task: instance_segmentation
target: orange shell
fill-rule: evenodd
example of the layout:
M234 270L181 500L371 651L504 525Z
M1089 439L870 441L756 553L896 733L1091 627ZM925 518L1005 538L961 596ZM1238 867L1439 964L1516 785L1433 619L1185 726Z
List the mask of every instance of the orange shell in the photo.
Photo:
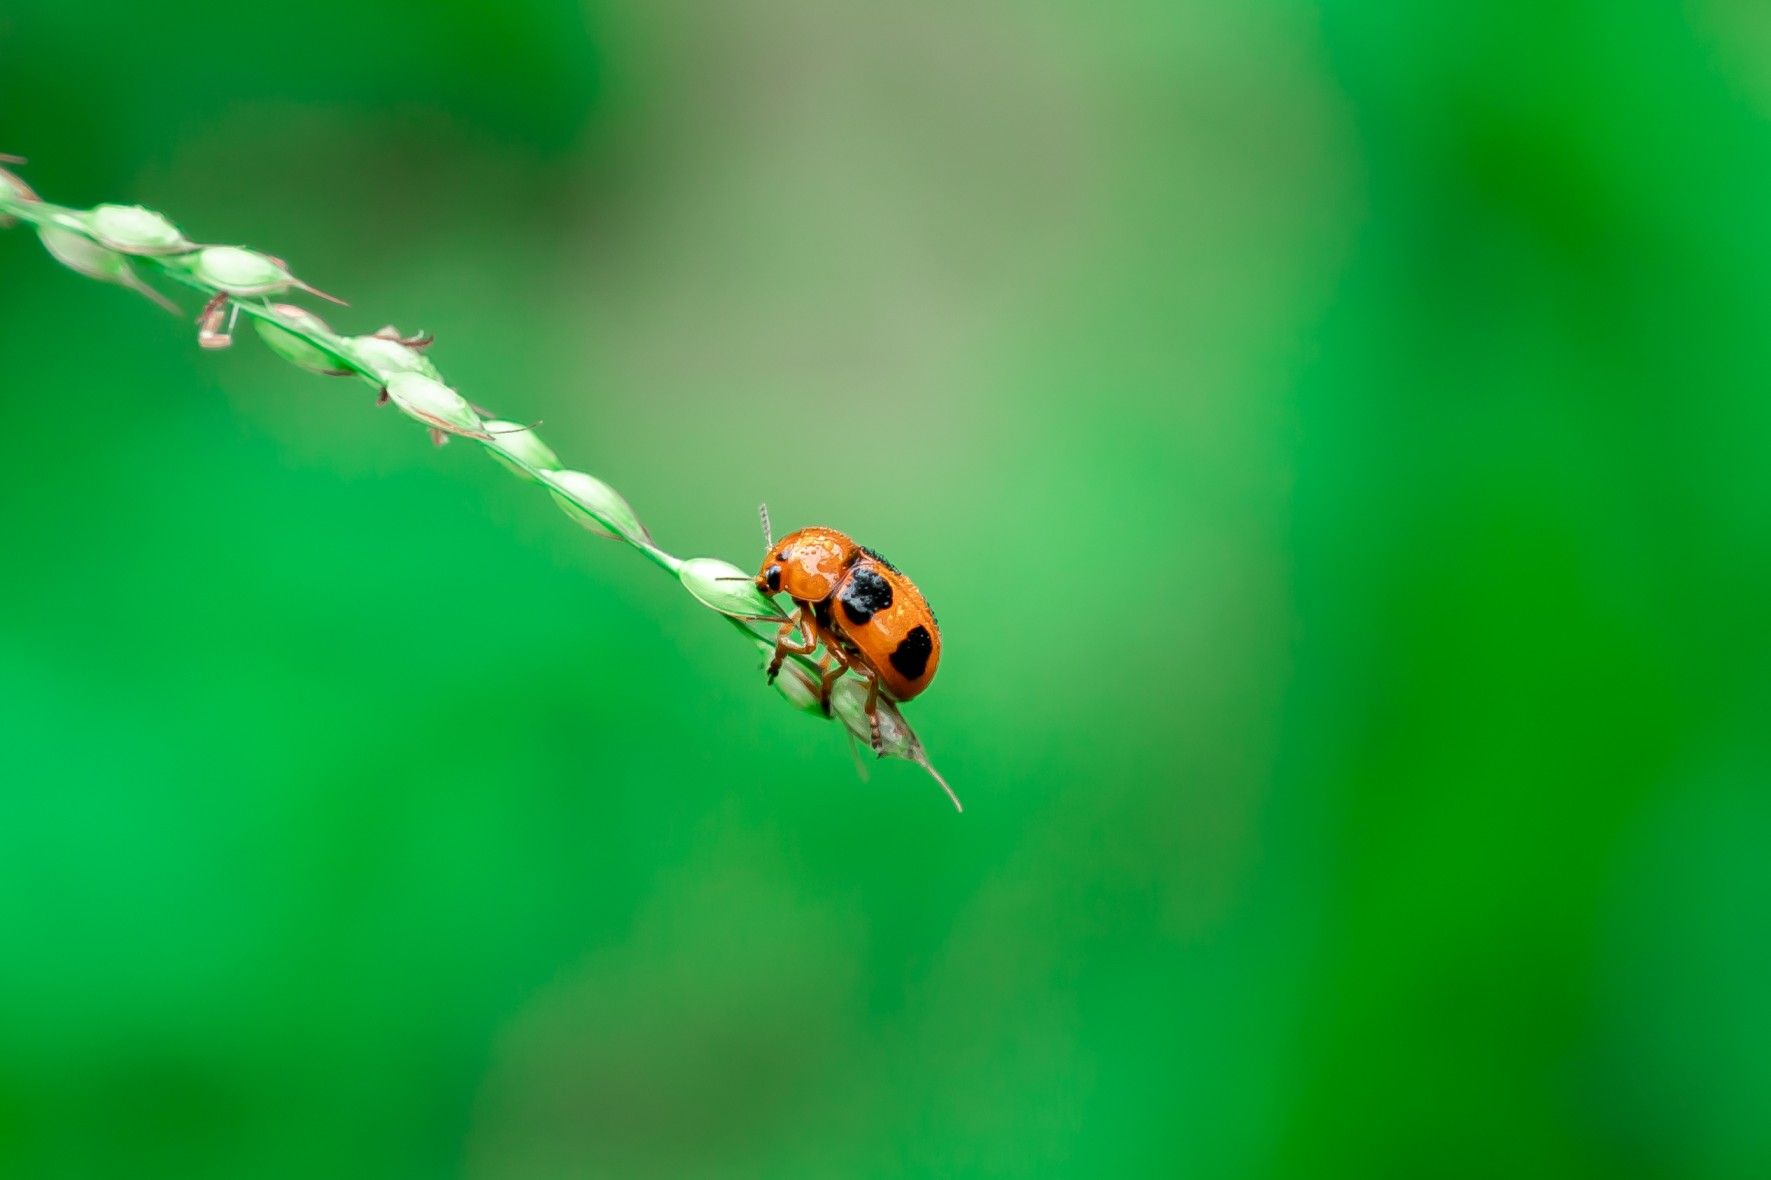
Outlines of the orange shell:
M838 530L815 527L795 531L777 542L766 555L758 579L759 588L767 594L769 569L779 567L777 589L811 610L828 645L833 635L844 651L875 672L887 697L905 702L925 691L937 672L942 642L935 616L915 584L882 556L859 545Z

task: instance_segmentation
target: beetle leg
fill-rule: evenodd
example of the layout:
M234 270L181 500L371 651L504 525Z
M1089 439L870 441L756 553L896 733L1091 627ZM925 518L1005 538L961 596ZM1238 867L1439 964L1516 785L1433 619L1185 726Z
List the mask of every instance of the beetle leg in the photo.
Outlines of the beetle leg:
M768 682L773 683L787 654L809 654L816 650L819 639L817 631L806 616L805 611L797 611L795 618L783 623L777 635L775 649L767 674ZM803 639L801 644L792 644L788 638L796 627L801 630Z
M870 674L866 677L869 683L868 695L865 704L865 711L869 722L871 743L877 757L884 757L884 747L878 717L877 708L879 692L879 674L869 669Z
M826 656L819 666L823 674L821 684L821 702L826 718L831 715L832 688L836 681L846 672L852 670L853 665L826 641ZM830 666L834 659L835 667Z

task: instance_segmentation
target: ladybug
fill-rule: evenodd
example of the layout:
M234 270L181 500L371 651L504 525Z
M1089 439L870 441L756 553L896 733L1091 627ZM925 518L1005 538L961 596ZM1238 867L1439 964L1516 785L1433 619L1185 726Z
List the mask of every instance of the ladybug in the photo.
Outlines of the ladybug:
M765 505L761 510L767 552L754 583L764 595L788 594L797 608L778 633L767 676L772 683L788 654L810 655L823 644L821 701L828 716L833 684L848 671L869 684L865 707L876 753L883 751L877 712L878 696L905 703L926 690L937 672L942 644L936 617L915 584L880 553L858 544L835 528L803 527L774 543ZM796 629L802 638L797 644L789 638Z

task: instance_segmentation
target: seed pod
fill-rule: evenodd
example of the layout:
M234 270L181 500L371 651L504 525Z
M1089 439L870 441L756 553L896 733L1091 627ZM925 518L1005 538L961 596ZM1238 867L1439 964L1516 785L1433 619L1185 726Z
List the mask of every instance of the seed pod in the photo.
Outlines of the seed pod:
M153 255L188 252L196 247L163 215L138 206L100 205L84 216L92 233L105 246L125 254Z
M586 473L568 470L542 471L542 476L557 503L567 515L595 534L614 539L625 539L650 548L651 537L627 501L608 484Z
M254 328L272 351L297 366L322 375L349 376L354 371L342 364L343 359L315 345L307 339L271 321L254 318ZM331 329L321 318L303 308L286 304L274 304L273 308L284 323L304 331L331 336Z
M820 687L807 672L796 664L788 663L783 666L773 685L793 707L823 718L823 710Z
M953 790L931 764L919 740L895 704L882 699L877 702L876 712L881 734L881 756L901 758L920 765L942 788L958 811L963 811L963 807ZM832 713L859 742L871 743L871 732L865 706L867 689L860 679L846 676L832 686Z
M421 353L396 341L376 336L360 336L345 339L344 344L356 360L384 381L398 373L414 373L436 380L440 375L435 365Z
M439 381L425 375L413 373L395 373L387 379L384 388L388 397L399 409L435 430L485 440L489 438L484 429L484 421L456 391Z
M149 286L136 274L125 257L93 241L81 232L52 225L40 225L38 233L45 247L59 262L73 270L99 280L116 283L143 294L175 314L179 311L178 306Z
M780 609L756 588L754 575L720 559L703 557L686 560L678 571L679 579L690 594L703 604L724 614L741 616L780 615Z
M189 265L193 276L210 286L234 296L251 296L271 294L293 289L298 289L342 305L342 300L318 290L295 278L279 260L257 252L233 246L208 246L191 255Z
M499 420L488 420L483 426L490 438L489 449L494 458L521 477L532 482L540 482L528 469L539 471L555 470L561 467L560 459L539 437L534 430L517 424Z
M4 168L0 168L0 201L25 202L37 202L41 199L21 178ZM0 216L0 224L11 224L14 219ZM16 157L3 157L15 161Z

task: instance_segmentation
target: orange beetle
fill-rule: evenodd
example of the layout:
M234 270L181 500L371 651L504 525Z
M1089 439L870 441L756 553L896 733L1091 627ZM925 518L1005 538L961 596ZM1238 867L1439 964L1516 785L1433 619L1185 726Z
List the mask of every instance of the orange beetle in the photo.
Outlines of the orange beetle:
M916 586L883 556L831 528L814 527L797 530L776 543L771 539L766 506L761 512L768 550L754 584L767 596L787 592L797 609L778 634L767 677L773 682L787 654L810 654L823 644L821 698L828 715L832 685L847 671L869 682L866 709L876 753L882 748L876 705L881 691L890 700L904 703L926 690L937 672L942 645L936 618ZM797 644L789 638L797 628L802 638Z

